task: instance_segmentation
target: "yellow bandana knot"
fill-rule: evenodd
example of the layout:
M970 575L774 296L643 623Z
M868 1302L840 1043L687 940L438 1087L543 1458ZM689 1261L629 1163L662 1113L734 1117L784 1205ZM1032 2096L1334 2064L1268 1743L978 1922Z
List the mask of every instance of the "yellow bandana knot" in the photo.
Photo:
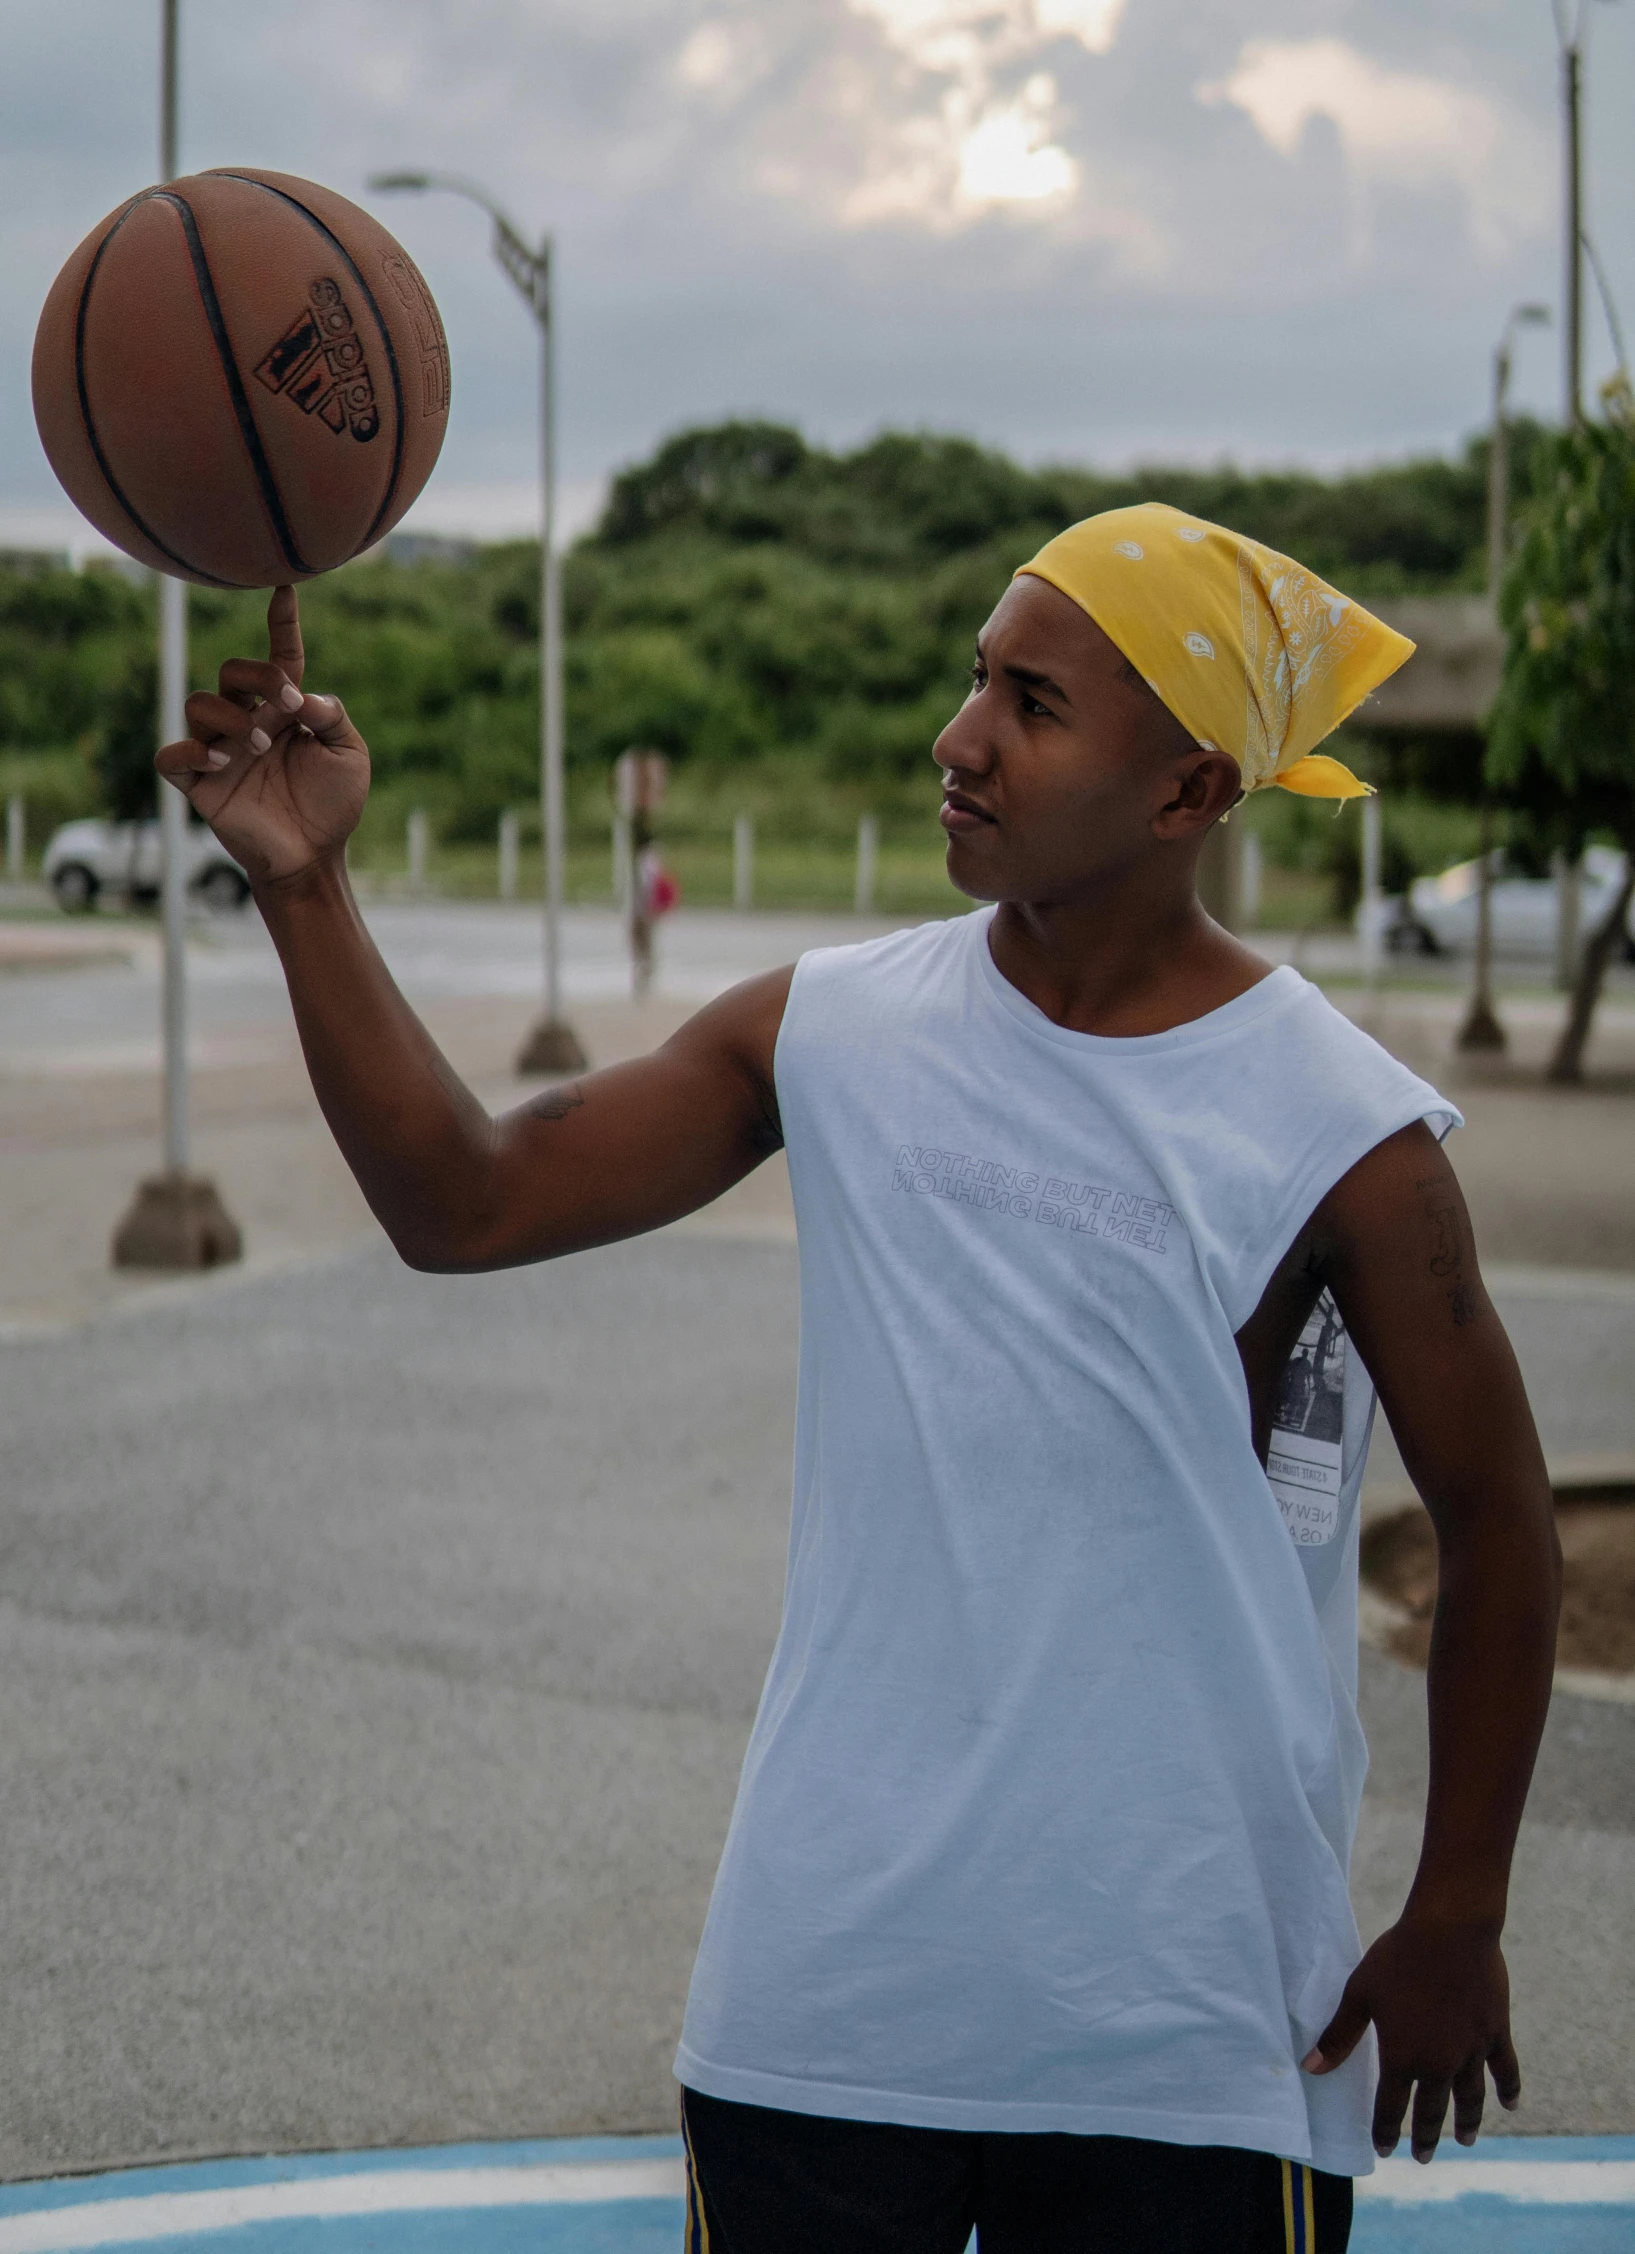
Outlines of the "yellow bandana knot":
M1019 571L1046 580L1088 612L1197 742L1237 759L1245 793L1274 785L1304 796L1337 799L1371 796L1371 787L1315 747L1414 652L1415 645L1307 570L1259 543L1159 502L1104 512L1074 525L1049 542Z

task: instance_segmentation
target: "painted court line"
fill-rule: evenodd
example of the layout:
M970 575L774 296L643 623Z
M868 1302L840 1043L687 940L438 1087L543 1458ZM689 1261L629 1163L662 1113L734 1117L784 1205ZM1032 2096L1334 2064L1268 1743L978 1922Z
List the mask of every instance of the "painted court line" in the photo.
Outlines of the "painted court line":
M0 2254L66 2254L225 2234L254 2225L338 2224L385 2215L472 2215L471 2247L483 2247L494 2226L476 2218L502 2210L579 2210L680 2207L684 2177L674 2138L436 2149L204 2163L0 2187ZM1395 2157L1357 2184L1360 2217L1399 2215L1414 2248L1444 2246L1440 2229L1423 2240L1409 2214L1424 2210L1427 2230L1438 2211L1456 2228L1464 2200L1494 2201L1543 2225L1554 2214L1600 2210L1619 2233L1625 2211L1635 2224L1635 2138L1502 2139L1477 2154L1452 2154L1426 2167ZM1539 2247L1570 2244L1547 2229ZM276 2245L306 2244L285 2235Z
M375 2170L310 2179L96 2200L0 2218L0 2254L55 2254L217 2232L260 2223L499 2208L581 2206L683 2198L684 2182L679 2158L625 2162Z
M1411 2159L1396 2158L1379 2163L1373 2176L1356 2180L1356 2200L1396 2205L1436 2205L1475 2195L1535 2206L1629 2206L1635 2213L1635 2161L1557 2161L1551 2160L1439 2161L1426 2168Z

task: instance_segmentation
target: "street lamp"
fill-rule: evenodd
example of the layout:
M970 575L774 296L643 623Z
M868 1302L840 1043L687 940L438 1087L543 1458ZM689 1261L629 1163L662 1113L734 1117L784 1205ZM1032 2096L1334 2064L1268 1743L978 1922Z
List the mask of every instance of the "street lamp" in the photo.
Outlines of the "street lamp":
M1526 302L1511 309L1494 352L1488 496L1488 595L1497 615L1506 557L1509 509L1508 400L1514 342L1519 328L1548 326L1551 317L1547 306ZM1463 1051L1498 1052L1507 1048L1507 1036L1492 1004L1492 808L1484 790L1480 811L1477 908L1472 994L1467 1014L1457 1037L1457 1046Z
M481 188L459 178L424 172L395 172L371 176L369 186L376 191L451 192L477 203L492 220L494 255L527 304L539 327L541 348L542 592L541 619L541 801L544 856L544 1013L517 1056L518 1073L553 1074L582 1070L588 1059L562 1009L560 959L564 813L562 636L560 567L555 538L555 403L552 280L553 241L548 232L534 251L495 202Z
M1582 426L1582 278L1584 239L1582 215L1582 61L1591 0L1550 0L1561 53L1564 138L1564 250L1565 256L1564 341L1565 420L1572 430Z
M1550 310L1542 304L1524 303L1512 308L1493 355L1492 413L1488 503L1488 593L1494 604L1498 604L1504 570L1509 512L1508 401L1515 335L1521 327L1547 327L1551 320Z
M112 1261L121 1267L197 1270L239 1258L241 1237L211 1181L190 1174L186 998L187 803L181 791L163 780L157 786L161 855L161 1030L163 1093L163 1172L142 1182L112 1241ZM161 574L158 579L158 745L185 736L188 651L187 585L182 580ZM178 175L179 0L161 0L160 177L168 181Z

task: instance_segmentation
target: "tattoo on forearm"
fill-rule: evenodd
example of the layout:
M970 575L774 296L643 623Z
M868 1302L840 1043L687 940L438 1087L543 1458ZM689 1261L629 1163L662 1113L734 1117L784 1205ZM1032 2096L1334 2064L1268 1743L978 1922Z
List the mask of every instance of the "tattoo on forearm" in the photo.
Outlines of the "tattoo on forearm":
M1429 1263L1430 1272L1447 1283L1450 1309L1455 1327L1462 1327L1475 1320L1479 1311L1478 1294L1463 1273L1464 1239L1460 1209L1441 1177L1424 1177L1415 1186L1426 1197L1424 1211L1435 1233L1435 1247Z
M560 1120L585 1103L582 1091L576 1083L569 1083L551 1089L530 1101L525 1108L532 1116L545 1121Z

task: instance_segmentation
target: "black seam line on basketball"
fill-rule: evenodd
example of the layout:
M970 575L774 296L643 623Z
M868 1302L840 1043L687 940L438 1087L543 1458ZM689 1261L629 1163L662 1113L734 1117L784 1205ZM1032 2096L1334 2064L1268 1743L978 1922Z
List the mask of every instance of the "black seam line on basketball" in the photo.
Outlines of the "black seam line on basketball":
M191 259L205 317L210 328L243 443L286 563L292 571L309 576L314 574L295 541L237 364L194 214L186 200L170 188L154 191L156 199L169 203L178 213Z
M230 588L236 584L205 572L164 542L133 505L114 474L101 445L90 404L84 368L85 329L92 286L109 245L137 207L149 199L146 195L134 198L99 245L80 291L75 317L74 373L83 426L94 458L108 488L133 525L150 544L186 574L217 587Z
M391 468L384 496L361 542L360 550L368 546L397 493L405 448L406 425L402 381L397 357L388 326L369 284L346 247L320 217L294 195L263 180L225 168L215 168L209 176L231 178L273 195L300 212L330 245L349 270L372 315L380 337L391 377L395 411L394 447Z

